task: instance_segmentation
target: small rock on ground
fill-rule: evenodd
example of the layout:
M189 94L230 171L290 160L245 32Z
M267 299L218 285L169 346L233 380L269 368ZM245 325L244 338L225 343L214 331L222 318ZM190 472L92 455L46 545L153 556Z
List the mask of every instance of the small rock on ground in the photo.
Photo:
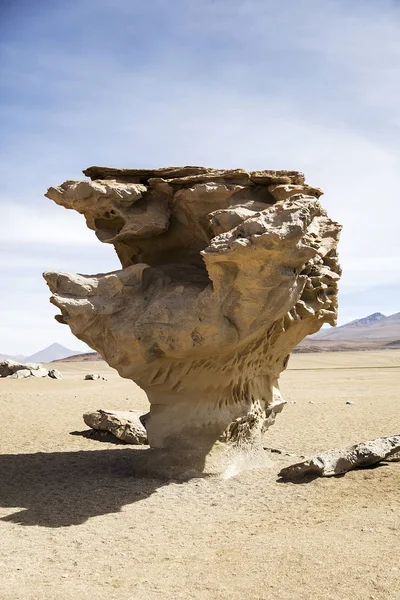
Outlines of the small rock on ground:
M62 374L56 369L51 369L50 371L49 369L48 376L51 378L55 379L59 379L59 380L63 378Z
M87 374L86 374L84 379L87 380L100 380L107 381L107 378L104 376L99 375L101 374L95 373L89 373Z
M391 457L400 453L400 434L388 437L383 437L361 443L340 449L332 450L310 458L308 460L294 464L281 470L279 476L284 479L290 480L297 479L308 476L331 476L343 474L352 469L368 467Z
M85 424L94 429L107 431L126 443L136 445L147 444L147 432L140 419L143 414L139 411L115 411L99 409L99 410L84 414L83 417Z

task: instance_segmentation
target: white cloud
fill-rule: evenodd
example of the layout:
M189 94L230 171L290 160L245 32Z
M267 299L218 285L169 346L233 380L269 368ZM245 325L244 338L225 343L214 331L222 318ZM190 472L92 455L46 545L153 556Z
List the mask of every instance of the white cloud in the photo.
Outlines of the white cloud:
M0 239L2 243L39 244L49 246L85 246L93 247L99 244L94 232L86 229L84 218L73 211L67 211L61 207L56 211L49 207L47 209L34 207L34 202L27 204L19 204L4 202L2 206L3 217L0 223Z

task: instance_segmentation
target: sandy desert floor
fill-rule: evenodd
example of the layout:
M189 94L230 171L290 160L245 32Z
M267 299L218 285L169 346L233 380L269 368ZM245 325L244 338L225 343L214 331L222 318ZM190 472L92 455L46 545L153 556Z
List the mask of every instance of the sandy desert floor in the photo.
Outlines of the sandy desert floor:
M87 430L80 415L86 410L101 408L148 410L144 392L100 363L59 363L64 380L0 380L0 412L2 425L0 467L0 600L140 600L185 600L400 599L400 463L383 463L374 469L353 471L340 478L324 478L301 484L277 482L277 471L297 459L271 453L269 467L245 472L231 479L209 478L184 482L135 478L135 465L139 464L144 449L91 439L75 433ZM307 354L294 355L282 380L282 390L289 403L268 435L268 445L298 454L306 454L400 432L400 351L375 352ZM84 374L95 370L107 376L109 381L83 381Z

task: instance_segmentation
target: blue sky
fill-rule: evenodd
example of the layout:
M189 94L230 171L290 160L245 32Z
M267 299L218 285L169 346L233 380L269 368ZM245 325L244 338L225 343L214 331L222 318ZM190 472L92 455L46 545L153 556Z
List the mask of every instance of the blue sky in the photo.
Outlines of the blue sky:
M324 189L322 200L330 215L344 225L340 253L344 271L340 296L340 323L377 311L388 314L400 311L399 175L400 171L400 3L395 0L210 0L137 1L133 0L3 0L0 9L0 96L1 100L0 185L0 353L30 353L55 341L77 350L85 347L52 318L56 311L48 302L49 293L40 273L46 269L91 273L119 268L112 246L100 243L78 214L62 209L42 196L48 187L69 179L82 178L81 170L93 164L126 167L158 167L170 165L195 164L222 167L303 169L309 182Z

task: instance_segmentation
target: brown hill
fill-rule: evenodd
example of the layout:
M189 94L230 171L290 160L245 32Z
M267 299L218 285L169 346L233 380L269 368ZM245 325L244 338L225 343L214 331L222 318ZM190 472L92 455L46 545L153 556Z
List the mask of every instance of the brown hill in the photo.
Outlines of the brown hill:
M56 360L51 362L62 363L76 362L87 361L96 361L103 360L103 358L96 352L91 352L89 353L77 354L61 359Z

